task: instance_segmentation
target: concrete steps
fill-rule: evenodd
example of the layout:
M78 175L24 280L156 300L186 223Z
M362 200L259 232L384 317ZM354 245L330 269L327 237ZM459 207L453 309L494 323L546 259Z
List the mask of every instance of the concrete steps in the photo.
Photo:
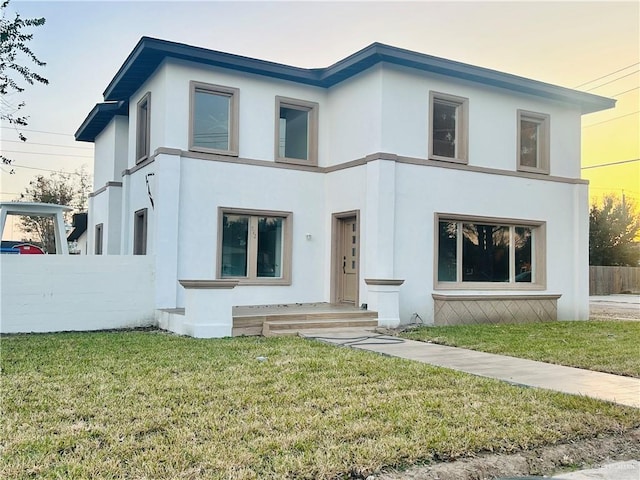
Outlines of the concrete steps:
M250 335L276 336L281 335L297 335L300 330L317 329L335 329L373 327L377 327L377 312L358 309L354 307L325 304L313 304L307 305L302 304L293 306L259 307L239 308L243 311L234 312L233 329L233 336Z

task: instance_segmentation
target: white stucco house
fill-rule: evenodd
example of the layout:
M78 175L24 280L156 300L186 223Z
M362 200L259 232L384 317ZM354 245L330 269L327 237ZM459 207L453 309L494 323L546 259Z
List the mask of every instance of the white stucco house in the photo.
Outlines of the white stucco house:
M588 317L588 184L580 175L581 115L614 107L614 100L507 74L376 43L326 68L304 69L157 39L142 37L104 92L104 101L93 108L76 133L76 140L95 143L95 187L89 201L88 244L89 254L154 255L157 309L188 308L188 288L219 290L221 304L233 306L327 302L362 306L381 312L380 324L393 325L419 319L440 324L507 319L584 319ZM230 332L228 325L215 333Z

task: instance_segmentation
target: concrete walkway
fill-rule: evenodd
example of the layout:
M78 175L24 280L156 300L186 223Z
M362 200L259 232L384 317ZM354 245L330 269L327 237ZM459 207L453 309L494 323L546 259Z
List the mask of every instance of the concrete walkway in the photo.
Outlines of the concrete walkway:
M300 333L302 336L336 344L453 369L475 375L499 379L513 384L543 388L571 394L582 395L633 407L640 408L640 379L609 374L529 360L410 340L401 339L397 337L381 335L369 330L361 329L343 329L339 331L308 330Z

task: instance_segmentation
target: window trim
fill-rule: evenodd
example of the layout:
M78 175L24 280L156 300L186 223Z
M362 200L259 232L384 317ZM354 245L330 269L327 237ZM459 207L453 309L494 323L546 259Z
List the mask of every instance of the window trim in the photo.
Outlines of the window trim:
M95 224L94 231L94 255L103 255L104 226L103 223Z
M134 212L133 245L133 255L147 255L147 249L148 209L144 208ZM143 224L141 233L137 228L138 220L142 217ZM138 243L141 247L141 251L137 251Z
M429 91L429 115L428 122L429 126L428 135L428 158L432 160L451 162L463 164L468 164L469 113L469 99L467 98L439 92ZM456 148L455 157L447 157L433 154L434 146L433 126L434 104L438 101L456 104L459 112L456 121Z
M530 173L550 174L550 115L518 109L517 112L517 148L516 152L517 170ZM522 138L521 125L522 120L538 123L539 127L539 137L538 142L539 146L538 151L537 166L533 167L522 165L521 160L521 142Z
M189 100L189 126L188 139L189 151L222 155L235 156L239 156L239 96L240 90L237 88L194 81L190 81L189 87L190 91ZM195 99L197 91L218 95L226 96L230 98L229 138L229 149L225 150L204 147L195 145L193 140L194 128Z
M135 161L136 165L148 159L150 155L150 130L151 108L151 92L147 92L137 103L136 108L136 157ZM141 127L140 119L143 108L145 109L146 124L144 130Z
M300 165L317 166L318 162L318 117L319 103L280 96L275 96L275 126L274 157L276 162ZM308 136L307 140L308 156L307 160L285 157L281 157L279 149L280 133L280 109L283 107L308 112Z
M225 207L218 207L217 240L216 263L216 279L235 279L239 281L239 285L291 285L292 255L292 219L293 213L285 211L265 210ZM279 217L283 219L283 227L282 276L279 278L250 276L244 277L223 277L221 273L222 265L223 216L226 214L233 215L244 215L252 217ZM247 260L248 264L257 260L251 254L257 254L257 245L248 245Z
M435 290L486 290L491 291L502 290L527 291L534 290L545 290L547 281L546 276L546 221L541 221L510 218L490 217L467 215L434 213L434 241L433 284ZM493 224L502 226L531 228L534 235L532 253L534 278L534 282L515 282L513 278L508 282L462 282L461 277L462 262L458 260L457 269L457 280L453 282L439 281L438 276L439 267L438 263L439 255L439 224L442 221ZM510 262L509 267L511 273L515 258L513 254L514 242L510 242ZM460 235L457 244L457 258L462 260L462 239Z

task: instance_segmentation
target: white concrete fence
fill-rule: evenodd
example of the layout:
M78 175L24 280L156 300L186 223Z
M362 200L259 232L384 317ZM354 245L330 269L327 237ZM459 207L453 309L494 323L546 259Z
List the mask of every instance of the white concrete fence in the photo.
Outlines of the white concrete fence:
M155 281L153 256L127 256L1 255L0 260L1 277L0 292L0 333L71 331L82 331L146 326L155 324Z

